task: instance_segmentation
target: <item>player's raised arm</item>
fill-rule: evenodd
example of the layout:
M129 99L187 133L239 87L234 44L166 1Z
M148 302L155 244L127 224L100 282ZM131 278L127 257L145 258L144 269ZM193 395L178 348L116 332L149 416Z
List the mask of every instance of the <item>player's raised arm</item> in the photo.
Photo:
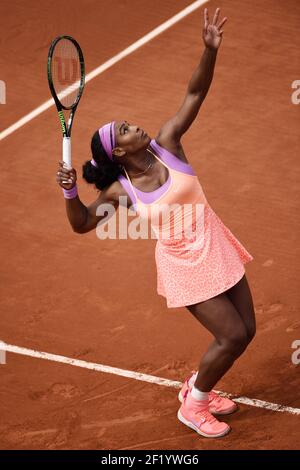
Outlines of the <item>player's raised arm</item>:
M221 29L227 19L226 16L221 22L217 23L220 10L219 7L216 11L212 23L209 23L208 11L205 7L204 14L204 21L202 33L202 37L204 42L205 48L198 66L195 70L188 85L187 91L182 105L176 115L174 116L163 125L159 134L167 134L173 141L180 141L181 137L189 128L195 119L199 111L200 107L208 92L213 76L217 52L222 40L223 29Z

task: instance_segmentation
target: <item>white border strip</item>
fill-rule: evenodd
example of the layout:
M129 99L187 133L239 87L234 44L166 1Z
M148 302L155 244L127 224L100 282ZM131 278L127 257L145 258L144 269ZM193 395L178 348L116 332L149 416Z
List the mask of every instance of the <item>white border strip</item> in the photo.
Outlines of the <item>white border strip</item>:
M47 360L66 364L105 373L108 373L158 385L176 388L181 388L182 384L181 382L166 379L142 373L117 368L96 363L88 362L82 360L74 359L63 356L45 352L41 352L25 348L4 343L5 342L0 341L0 350L7 351L18 354ZM246 405L279 412L283 412L295 415L300 415L300 408L295 408L246 397L235 398L230 394L222 392L218 392L223 396L231 397L233 401Z
M156 37L191 13L203 5L203 4L208 2L208 0L197 0L174 16L156 28L110 59L86 75L85 83L86 83L98 76L118 62L151 40ZM14 132L51 107L55 104L53 98L45 102L31 112L20 119L0 133L0 140L2 140ZM70 91L65 95L66 96L72 92Z

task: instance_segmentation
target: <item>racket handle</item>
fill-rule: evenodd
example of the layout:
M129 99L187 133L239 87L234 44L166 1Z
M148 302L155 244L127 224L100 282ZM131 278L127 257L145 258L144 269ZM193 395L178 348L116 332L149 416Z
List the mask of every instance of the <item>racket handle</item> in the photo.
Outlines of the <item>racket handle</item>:
M71 155L71 138L69 137L63 137L63 160L67 165L69 168L70 169L72 168Z

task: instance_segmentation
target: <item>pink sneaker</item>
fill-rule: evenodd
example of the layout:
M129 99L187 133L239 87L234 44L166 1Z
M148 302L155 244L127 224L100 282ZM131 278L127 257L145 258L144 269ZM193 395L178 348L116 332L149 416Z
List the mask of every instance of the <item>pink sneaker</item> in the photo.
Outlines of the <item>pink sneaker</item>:
M223 422L218 421L209 411L208 407L209 405L209 401L199 401L194 399L189 391L188 391L185 396L182 404L178 411L177 416L181 422L197 432L199 434L205 437L220 437L226 435L230 430L230 426Z
M231 400L227 398L222 397L212 390L208 395L209 399L209 412L216 415L224 415L232 413L238 409L238 406ZM185 396L186 396L187 392L191 390L193 386L196 377L197 371L193 371L187 378L184 383L178 395L178 400L182 403Z

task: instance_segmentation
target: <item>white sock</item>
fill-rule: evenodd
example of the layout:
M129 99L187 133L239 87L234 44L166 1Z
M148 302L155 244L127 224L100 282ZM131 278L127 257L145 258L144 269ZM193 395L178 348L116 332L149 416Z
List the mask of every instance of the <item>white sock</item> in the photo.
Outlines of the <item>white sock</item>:
M191 396L196 400L208 400L208 392L203 392L199 390L194 386L193 385L191 392Z
M190 382L191 383L189 384L194 385L194 383L198 375L198 371L191 377Z

